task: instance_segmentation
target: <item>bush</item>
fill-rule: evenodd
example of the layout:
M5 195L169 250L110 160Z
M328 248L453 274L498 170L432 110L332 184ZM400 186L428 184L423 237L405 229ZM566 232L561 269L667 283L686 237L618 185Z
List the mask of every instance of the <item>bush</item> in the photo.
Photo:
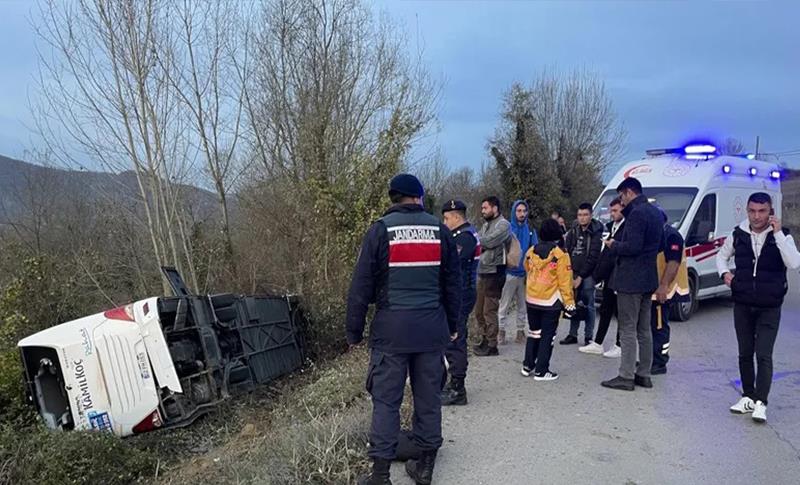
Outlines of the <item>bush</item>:
M0 351L0 424L7 423L18 428L28 426L35 422L36 415L33 407L25 403L22 362L16 349Z
M147 451L137 450L109 433L87 432L53 432L37 426L22 433L8 426L0 425L0 483L29 484L124 484L144 481L154 476L157 465L157 459Z

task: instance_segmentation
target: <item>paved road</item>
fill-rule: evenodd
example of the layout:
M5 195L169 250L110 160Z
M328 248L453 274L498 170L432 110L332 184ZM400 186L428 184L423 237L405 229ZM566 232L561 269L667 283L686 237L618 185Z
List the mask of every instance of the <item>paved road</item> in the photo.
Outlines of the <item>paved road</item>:
M575 346L556 346L551 367L561 375L556 382L536 382L519 374L523 346L511 345L502 348L500 357L472 359L467 384L470 402L469 406L444 409L444 444L437 462L435 484L684 484L701 483L724 484L800 484L800 302L798 281L793 280L774 354L775 374L766 426L754 423L749 416L732 415L727 408L738 399L738 366L730 300L705 301L690 322L673 324L669 375L654 377L654 388L630 393L601 388L600 381L616 375L619 360L581 354ZM395 484L411 483L400 466L394 465L392 476ZM568 331L564 322L559 327L559 339Z

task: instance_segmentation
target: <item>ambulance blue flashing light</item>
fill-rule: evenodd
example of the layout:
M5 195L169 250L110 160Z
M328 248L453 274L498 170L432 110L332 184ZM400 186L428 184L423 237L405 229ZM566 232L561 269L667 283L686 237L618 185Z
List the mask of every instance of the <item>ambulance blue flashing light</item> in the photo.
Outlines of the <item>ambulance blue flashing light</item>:
M725 164L727 165L723 165L722 170L724 174L730 174L732 170L732 169L731 165Z
M701 154L706 155L711 155L715 154L717 150L715 146L708 144L699 144L695 145L688 145L684 147L684 153L688 155L691 154L697 155Z
M773 179L778 180L781 178L781 174L779 170L774 170L770 172L770 177Z
M750 167L748 170L749 175L752 176L756 176L757 174L757 169L754 167Z
M747 154L746 157L749 160L754 160L755 158L755 154L749 153L751 154Z

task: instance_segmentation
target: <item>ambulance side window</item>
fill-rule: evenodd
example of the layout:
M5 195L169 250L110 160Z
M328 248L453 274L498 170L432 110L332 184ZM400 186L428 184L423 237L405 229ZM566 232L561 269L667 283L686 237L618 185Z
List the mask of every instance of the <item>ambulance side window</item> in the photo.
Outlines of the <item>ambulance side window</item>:
M716 216L716 205L717 199L716 194L708 194L703 198L691 224L686 240L686 246L692 246L708 242L714 237Z

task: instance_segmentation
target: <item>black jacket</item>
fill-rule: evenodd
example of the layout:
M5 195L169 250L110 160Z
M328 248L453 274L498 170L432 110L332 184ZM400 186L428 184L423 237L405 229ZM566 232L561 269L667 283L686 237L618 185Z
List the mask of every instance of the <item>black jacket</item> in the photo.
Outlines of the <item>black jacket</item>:
M593 277L596 283L604 282L609 279L615 264L616 258L612 255L612 251L601 248L601 252L599 260L594 270ZM615 240L620 240L625 226L625 222L624 220L618 228L613 238L611 232L614 223L612 220L606 224L606 230L608 233L606 240L614 239Z
M593 218L585 230L576 222L566 235L565 249L570 256L574 277L579 276L584 279L592 276L596 266L600 258L602 242L603 228L602 223Z
M348 343L356 344L362 341L369 304L375 304L376 308L370 331L370 345L377 350L392 353L411 353L443 350L450 341L450 335L456 332L461 306L461 275L458 251L450 230L440 223L439 230L441 244L440 289L441 304L436 308L404 309L391 309L389 303L388 285L389 271L389 237L386 226L382 221L376 221L368 230L364 238L359 256L355 266L349 291L346 321L346 334ZM396 212L407 213L424 213L422 206L410 204L391 207L384 216Z
M611 248L612 256L616 256L616 263L608 285L617 292L633 294L649 294L654 292L659 285L656 258L661 246L663 230L663 218L660 211L650 204L644 195L639 195L622 211L626 219L625 226L621 239L613 244Z

